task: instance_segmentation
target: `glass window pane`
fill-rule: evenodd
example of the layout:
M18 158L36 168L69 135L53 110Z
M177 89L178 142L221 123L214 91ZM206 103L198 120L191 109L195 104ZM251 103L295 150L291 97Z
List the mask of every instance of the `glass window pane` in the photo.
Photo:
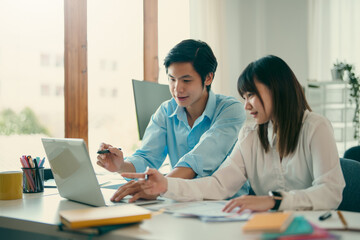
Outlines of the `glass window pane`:
M143 80L143 0L134 1L114 0L103 2L88 0L88 42L89 90L89 142L90 156L95 164L96 158L96 151L101 142L106 142L122 148L125 156L131 155L141 144L138 137L138 133L132 85L131 79ZM168 83L163 65L163 60L170 48L180 41L190 37L189 14L189 1L169 1L159 0L158 4L159 24L159 63L160 67L159 82ZM174 18L171 9L177 9L177 13L182 18ZM104 170L94 165L97 172Z
M87 4L88 10L88 68L89 94L88 98L89 104L89 150L92 161L97 172L104 170L95 164L97 155L96 152L101 142L106 142L123 149L125 155L131 155L140 145L137 129L137 125L132 85L132 79L143 80L143 0L137 0L130 1L126 0L111 0L103 1L89 0Z
M158 0L158 31L159 35L158 38L159 44L158 48L159 54L159 83L167 84L168 82L164 65L164 59L169 51L173 47L182 40L190 38L190 17L189 0Z
M0 155L0 171L9 170L20 170L20 156L24 154L33 156L46 157L40 138L44 136L59 137L64 137L64 66L63 62L64 44L64 13L62 0L0 0L0 29L1 33L0 44L0 144L1 148Z

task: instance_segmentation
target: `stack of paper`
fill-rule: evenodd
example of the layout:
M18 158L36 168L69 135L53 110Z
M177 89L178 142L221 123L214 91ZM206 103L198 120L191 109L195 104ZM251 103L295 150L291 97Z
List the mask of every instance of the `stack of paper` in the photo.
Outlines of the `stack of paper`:
M239 210L239 208L237 208L230 213L223 212L222 210L227 202L228 201L199 201L197 202L179 202L163 204L154 206L148 207L148 209L155 210L164 209L168 213L173 213L177 217L197 217L201 220L207 222L219 222L240 221L244 221L248 220L252 213L247 210L239 214L235 212Z

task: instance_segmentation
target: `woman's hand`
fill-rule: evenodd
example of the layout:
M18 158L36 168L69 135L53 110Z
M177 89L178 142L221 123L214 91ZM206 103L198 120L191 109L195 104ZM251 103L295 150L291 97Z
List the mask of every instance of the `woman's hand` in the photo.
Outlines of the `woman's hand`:
M230 200L225 206L223 210L225 212L231 212L234 208L239 207L240 209L236 212L239 213L247 209L254 211L266 211L274 207L275 203L275 201L269 196L257 196L243 195L243 196Z
M98 160L96 164L106 169L111 172L116 172L120 171L121 168L124 163L124 160L122 151L108 144L102 143L100 146L99 150L103 150L108 149L111 153L99 154L97 157Z
M140 179L138 182L146 194L153 195L158 195L166 192L168 183L166 177L165 177L159 172L155 169L149 169L144 173L122 173L121 175L126 178L136 178Z
M114 194L110 200L116 202L120 201L121 200L128 195L132 196L133 197L129 199L129 203L135 202L136 200L141 199L148 199L148 200L152 199L156 199L158 195L150 195L145 193L141 186L140 182L139 182L132 180L119 188Z

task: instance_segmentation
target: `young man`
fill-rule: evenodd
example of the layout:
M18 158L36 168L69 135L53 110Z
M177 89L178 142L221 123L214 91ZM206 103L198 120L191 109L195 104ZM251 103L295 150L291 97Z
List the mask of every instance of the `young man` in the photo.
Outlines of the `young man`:
M181 42L171 49L164 61L169 81L169 88L173 98L163 103L152 117L143 137L142 146L131 156L124 159L123 154L120 150L108 144L102 143L99 150L109 149L110 153L97 155L98 160L97 164L112 172L144 172L147 167L159 169L168 154L173 170L166 176L190 179L197 177L210 176L220 165L230 153L237 139L238 133L246 118L245 112L241 103L234 98L212 93L210 89L212 84L217 66L217 61L211 49L205 42L189 39ZM137 182L132 181L119 188L111 200L118 201L127 195L133 195L130 203L140 198L150 199L156 197L147 195L142 191Z

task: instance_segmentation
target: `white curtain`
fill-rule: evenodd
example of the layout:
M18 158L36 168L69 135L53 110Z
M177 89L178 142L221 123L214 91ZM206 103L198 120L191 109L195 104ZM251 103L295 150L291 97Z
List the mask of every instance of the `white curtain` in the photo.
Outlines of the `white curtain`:
M236 81L243 68L250 62L267 54L273 54L282 57L292 68L301 83L305 84L308 79L323 81L331 80L331 69L336 60L343 61L354 65L356 75L360 75L360 0L309 0L305 1L289 0L190 0L190 36L205 41L209 43L218 59L219 65L214 81L213 88L216 92L234 96L238 96L236 89Z
M332 80L330 70L336 61L344 61L355 66L355 71L356 75L360 75L360 0L309 0L309 43L308 41L309 49L309 78L320 81Z
M263 54L263 23L263 5L261 4L264 0L245 1L233 0L190 0L190 34L191 38L203 40L208 43L212 49L218 61L218 66L212 88L215 92L240 98L236 88L238 78L241 72L248 63L259 57ZM246 26L250 26L252 32L248 36L244 36L244 27L246 21ZM250 11L257 8L256 12ZM255 34L257 37L252 38Z
M285 60L291 67L294 71L300 82L305 82L308 78L308 47L307 43L308 29L308 6L307 1L288 0L190 0L190 37L203 40L211 46L218 60L219 64L218 69L215 75L215 80L212 87L215 92L240 98L237 89L237 80L240 74L249 63L259 58L269 54L277 55Z
M224 41L224 28L222 25L225 20L223 12L224 6L225 1L211 0L190 0L190 32L191 38L198 39L207 42L212 49L218 61L218 67L216 72L214 81L212 85L213 90L218 93L228 93L226 89L227 82L222 80L228 78L227 73L223 68L223 64L226 60L226 56L223 56L225 52L224 45L220 44Z

